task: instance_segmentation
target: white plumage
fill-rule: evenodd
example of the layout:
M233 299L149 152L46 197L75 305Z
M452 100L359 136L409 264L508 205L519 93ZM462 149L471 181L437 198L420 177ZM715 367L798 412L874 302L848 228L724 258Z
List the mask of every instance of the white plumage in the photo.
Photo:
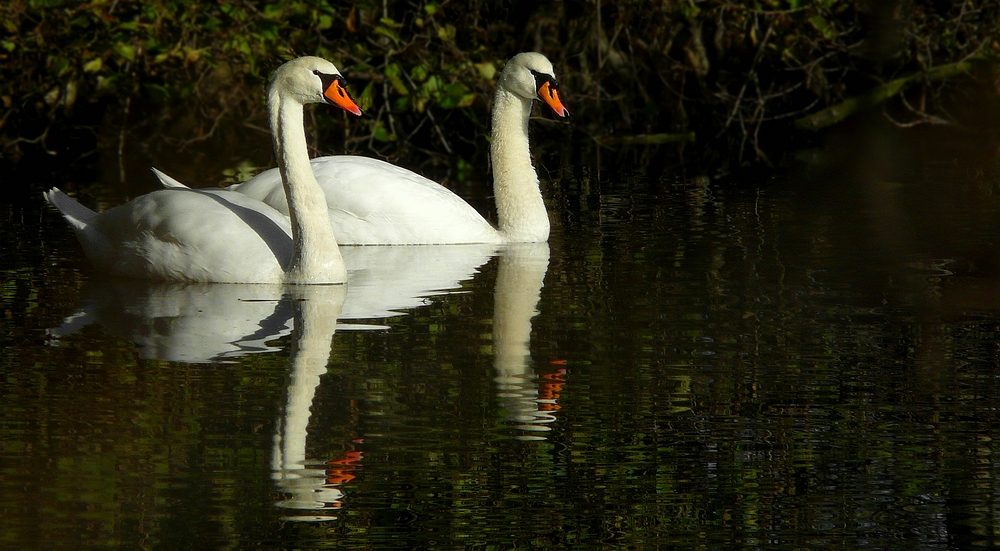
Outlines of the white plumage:
M347 245L440 244L543 242L549 237L549 221L529 152L528 123L533 100L540 97L559 116L569 115L559 98L553 67L546 57L538 53L520 53L508 62L499 79L494 103L491 150L499 229L495 228L466 201L443 186L413 172L380 160L356 156L329 156L313 159L310 166L325 194L331 223L339 243ZM243 183L226 188L261 201L286 214L288 210L277 169L270 169ZM169 188L184 185L157 171L162 183Z
M359 108L342 91L342 77L334 65L320 58L304 57L285 63L274 72L268 90L268 103L276 152L288 182L277 189L290 194L284 214L244 194L226 190L207 191L178 188L155 191L98 214L54 187L43 195L57 208L74 230L89 259L98 270L126 277L177 281L239 283L345 283L346 269L330 224L323 194L310 168L304 132L302 106L307 103L331 102L359 115ZM289 203L295 216L287 217Z

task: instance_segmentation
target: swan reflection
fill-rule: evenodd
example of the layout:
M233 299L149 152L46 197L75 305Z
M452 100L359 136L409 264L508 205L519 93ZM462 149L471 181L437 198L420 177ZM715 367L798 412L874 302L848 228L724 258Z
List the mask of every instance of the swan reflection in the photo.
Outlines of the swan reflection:
M494 246L413 246L409 247L345 247L341 250L351 270L347 286L214 285L208 284L186 285L124 280L93 280L85 287L83 307L48 334L58 339L96 322L111 332L134 341L142 358L194 363L228 361L245 354L277 350L267 343L291 334L291 352L285 397L275 425L271 463L273 481L284 497L277 505L287 511L286 520L321 521L336 519L336 512L344 506L344 485L356 477L363 461L363 439L353 438L342 455L331 459L310 458L306 450L312 403L328 363L336 330L385 327L370 322L398 315L428 303L434 296L457 291L497 252ZM540 439L554 419L565 371L558 368L536 377L529 349L532 324L548 265L549 247L544 244L505 245L500 251L494 298L493 339L495 381L498 397L520 439Z
M323 463L307 461L306 452L307 429L313 400L322 375L326 373L332 346L332 341L347 293L346 286L300 286L289 290L289 296L295 306L289 373L287 381L286 399L276 425L271 465L273 473L272 477L286 497L277 505L284 508L313 511L311 515L302 514L286 516L286 520L318 521L335 519L331 512L342 507L343 494L339 483L327 483L326 469L317 467Z
M291 333L291 351L285 398L275 429L271 464L274 482L284 496L277 506L294 511L283 518L300 521L322 521L336 518L334 512L343 506L343 485L354 478L362 460L361 439L352 439L351 446L342 456L329 460L310 460L306 454L311 404L328 364L334 333L339 329L373 329L385 325L345 324L343 320L374 320L403 315L407 310L427 304L431 297L454 292L495 254L495 245L458 246L372 247L345 247L341 250L349 269L349 285L301 286L218 284L176 284L117 279L91 280L84 290L83 306L56 328L47 331L53 342L95 322L114 334L134 341L142 358L195 363L224 361L249 353L278 350L266 343Z
M64 319L61 326L47 330L51 344L59 344L58 339L94 323L101 325L110 333L134 342L141 358L190 363L221 361L247 354L277 350L266 342L290 333L289 321L292 317L292 304L281 300L285 289L280 285L152 283L140 280L112 278L88 281L83 290L83 304L76 313Z
M516 437L523 440L543 440L542 434L550 430L549 424L556 420L555 413L559 408L557 400L561 391L566 369L560 368L542 375L536 382L530 352L531 319L539 312L536 310L548 265L549 248L547 243L507 245L501 250L494 296L493 341L495 380L500 401L507 413L507 418L520 433Z
M429 304L431 297L461 289L462 282L470 279L497 251L497 246L486 244L462 245L361 246L345 246L340 248L349 271L347 296L341 316L341 320L371 319L398 316L401 312Z
M46 330L52 344L59 344L59 339L96 322L112 334L133 341L141 358L191 363L219 362L252 353L278 351L266 343L290 333L293 314L292 301L282 299L287 287L278 285L234 284L190 284L146 281L117 278L91 278L83 288L83 305L58 327ZM342 303L341 320L378 320L402 315L408 310L428 304L432 297L454 292L495 254L495 246L487 245L451 246L364 247L342 247L341 252L348 266L347 294ZM342 325L340 329L374 329L385 325Z

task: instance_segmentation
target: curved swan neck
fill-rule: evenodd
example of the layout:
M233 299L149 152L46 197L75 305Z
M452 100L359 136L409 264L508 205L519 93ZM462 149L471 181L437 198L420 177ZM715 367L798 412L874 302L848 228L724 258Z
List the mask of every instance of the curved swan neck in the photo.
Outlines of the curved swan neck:
M498 85L495 97L492 124L491 158L494 178L494 192L498 213L498 229L507 242L527 242L546 241L549 234L549 220L541 194L537 174L531 162L528 132L528 121L532 106L532 100L522 98Z
M292 232L293 252L290 264L286 268L286 277L290 283L343 283L346 279L346 270L330 222L325 196L314 175L310 166L304 128L302 103L292 98L282 96L279 86L273 85L269 91L268 100L274 144L288 205Z

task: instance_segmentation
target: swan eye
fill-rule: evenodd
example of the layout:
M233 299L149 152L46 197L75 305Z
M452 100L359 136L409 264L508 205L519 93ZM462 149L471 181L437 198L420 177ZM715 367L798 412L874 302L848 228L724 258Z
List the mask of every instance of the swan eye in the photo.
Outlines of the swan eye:
M547 83L553 88L558 88L558 83L556 78L552 75L529 69L529 70L535 79L536 85L536 89L539 90Z

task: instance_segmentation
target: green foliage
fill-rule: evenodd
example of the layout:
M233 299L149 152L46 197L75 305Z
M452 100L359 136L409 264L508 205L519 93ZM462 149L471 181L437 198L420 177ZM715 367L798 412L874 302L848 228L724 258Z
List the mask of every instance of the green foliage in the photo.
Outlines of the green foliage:
M0 119L0 148L8 158L18 158L23 147L47 147L47 126L104 106L123 106L135 98L169 106L177 102L211 120L225 115L262 121L263 87L267 73L283 60L308 53L328 58L340 67L369 117L347 123L341 118L320 113L319 127L333 136L347 135L347 150L366 144L389 156L415 144L423 150L452 152L459 141L470 145L486 132L488 103L499 70L511 55L528 49L544 52L554 63L577 127L594 136L695 132L701 142L745 162L767 160L766 150L787 145L792 120L864 92L881 82L962 60L973 53L995 60L1000 49L1000 5L990 0L944 3L920 0L865 1L861 0L759 0L755 2L697 0L651 3L617 1L525 4L491 0L469 4L395 0L357 2L279 0L275 1L192 2L184 0L102 0L86 3L52 0L14 0L0 5L0 97L5 111ZM889 107L918 122L928 120L951 83L945 81L923 91L919 101L907 101L905 92Z

